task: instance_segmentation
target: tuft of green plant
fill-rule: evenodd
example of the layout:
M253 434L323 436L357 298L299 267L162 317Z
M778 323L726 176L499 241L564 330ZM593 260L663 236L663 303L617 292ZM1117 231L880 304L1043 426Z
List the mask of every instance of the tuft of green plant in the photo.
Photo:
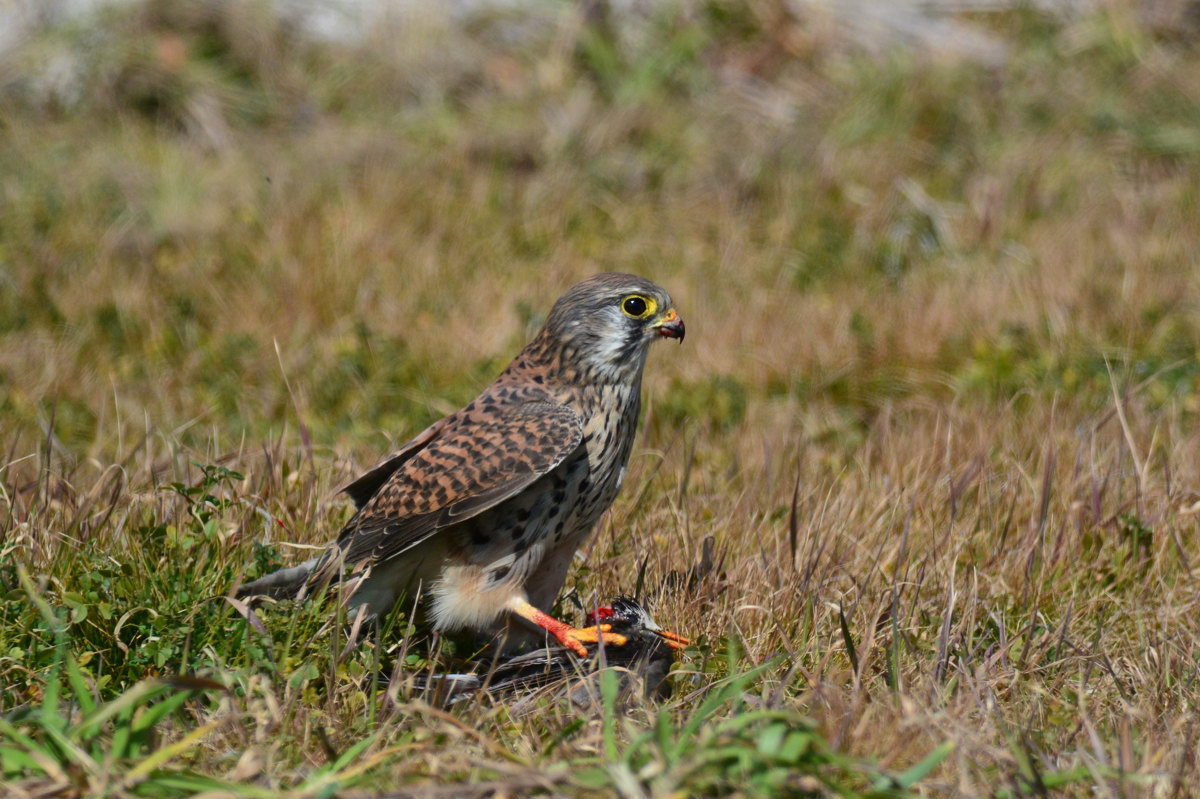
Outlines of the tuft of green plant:
M186 735L166 745L156 729L164 723L184 720L184 704L203 691L224 690L222 684L196 677L151 678L139 682L108 701L101 700L99 687L82 666L69 643L67 621L40 595L24 570L18 568L18 578L29 601L55 637L53 662L40 685L36 701L0 714L0 772L8 785L26 791L88 795L120 794L181 796L228 787L222 781L180 769L173 764L188 755L223 722L218 718L191 728Z
M706 687L702 700L680 720L667 708L660 708L647 729L631 731L629 743L618 745L616 730L620 720L616 704L619 688L615 672L601 672L599 683L603 710L604 748L600 764L572 771L571 782L584 789L664 797L682 792L709 796L786 797L851 796L861 797L908 796L912 787L929 773L954 749L951 743L941 745L901 775L887 775L871 763L833 751L814 723L790 707L748 702L764 677L780 668L775 660L741 671L735 654L728 666L730 674Z

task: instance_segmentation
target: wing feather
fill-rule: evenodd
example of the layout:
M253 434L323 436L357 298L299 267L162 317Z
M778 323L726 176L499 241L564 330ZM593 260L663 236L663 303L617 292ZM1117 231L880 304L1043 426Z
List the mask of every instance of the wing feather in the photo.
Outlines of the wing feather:
M350 487L374 483L383 469L388 474L339 535L338 544L348 563L382 561L411 549L446 527L477 515L521 492L556 467L581 445L583 430L582 421L576 412L565 406L548 402L528 402L497 410L494 415L451 417L417 448L406 447L354 483Z
M357 509L361 509L403 464L432 441L446 425L448 419L444 418L431 425L404 445L401 449L391 454L377 465L342 488L337 493L348 493L353 500Z

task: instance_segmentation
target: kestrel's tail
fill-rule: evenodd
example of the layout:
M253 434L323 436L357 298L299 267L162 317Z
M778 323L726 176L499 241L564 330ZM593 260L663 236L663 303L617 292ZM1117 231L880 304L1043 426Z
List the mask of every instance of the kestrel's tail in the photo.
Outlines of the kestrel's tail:
M326 556L319 555L296 566L280 569L263 577L240 586L235 593L237 597L258 596L266 596L276 599L287 599L296 598L304 587L309 584L310 578Z

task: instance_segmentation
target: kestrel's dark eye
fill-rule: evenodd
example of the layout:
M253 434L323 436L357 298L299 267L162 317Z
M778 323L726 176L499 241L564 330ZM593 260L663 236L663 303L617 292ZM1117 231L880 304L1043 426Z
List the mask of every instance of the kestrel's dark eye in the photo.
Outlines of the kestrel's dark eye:
M623 301L622 306L624 312L630 316L637 318L643 317L647 311L647 301L642 297L634 295L627 298Z

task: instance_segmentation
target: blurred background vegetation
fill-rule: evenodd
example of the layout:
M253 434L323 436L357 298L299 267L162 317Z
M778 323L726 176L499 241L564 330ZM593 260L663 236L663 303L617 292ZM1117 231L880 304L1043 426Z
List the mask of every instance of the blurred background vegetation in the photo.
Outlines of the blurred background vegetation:
M1123 2L704 0L399 4L188 0L49 5L31 1L0 8L0 476L0 666L7 710L72 692L114 702L147 676L203 673L230 693L190 712L194 728L241 713L189 761L200 771L312 795L390 768L375 788L415 781L498 780L495 790L758 795L908 789L950 753L924 794L1143 793L1184 796L1198 788L1193 728L1200 636L1185 620L1195 599L1200 376L1200 5L1194 0ZM519 778L446 717L413 724L410 706L383 726L354 679L338 672L317 632L324 617L265 610L263 632L214 597L289 557L262 542L328 540L346 515L331 489L485 386L537 327L554 299L577 278L603 270L639 272L668 287L689 327L684 347L657 347L648 370L644 446L610 521L569 584L576 599L680 576L712 535L722 563L694 597L662 597L664 616L702 643L692 693L668 707L675 755L632 745L621 768L575 783L545 763L612 752L613 727L581 726L558 710L517 723L495 710L465 718L522 760ZM705 679L741 674L780 651L795 665L778 686L755 682L765 701L816 716L830 745L905 766L941 754L896 783L835 757L816 767L860 776L814 784L794 775L815 736L785 747L776 726L687 738L743 711L744 679L692 716ZM155 745L142 727L68 776L92 792L142 784L152 769L133 764ZM379 752L449 740L465 755L438 773ZM755 754L754 783L736 766L686 765L709 744ZM7 758L5 745L44 738L0 728L0 765L9 779L47 769ZM311 731L323 724L373 748L364 766ZM174 704L165 740L192 742ZM102 738L100 721L74 728L82 747ZM44 720L48 741L73 722Z
M696 334L694 354L655 365L672 388L655 394L663 421L739 422L748 396L826 399L864 413L897 396L944 391L995 398L1031 391L1109 394L1105 358L1138 377L1156 374L1155 399L1194 396L1197 373L1194 261L1200 117L1194 4L945 4L944 8L865 3L839 8L781 0L437 8L435 3L346 17L339 28L268 2L168 2L118 5L63 21L5 49L0 60L0 336L0 408L9 436L49 424L66 454L113 459L123 426L172 430L193 443L212 434L265 436L297 409L318 444L346 450L380 429L400 437L469 397L514 352L564 285L597 269L641 271L673 289Z

